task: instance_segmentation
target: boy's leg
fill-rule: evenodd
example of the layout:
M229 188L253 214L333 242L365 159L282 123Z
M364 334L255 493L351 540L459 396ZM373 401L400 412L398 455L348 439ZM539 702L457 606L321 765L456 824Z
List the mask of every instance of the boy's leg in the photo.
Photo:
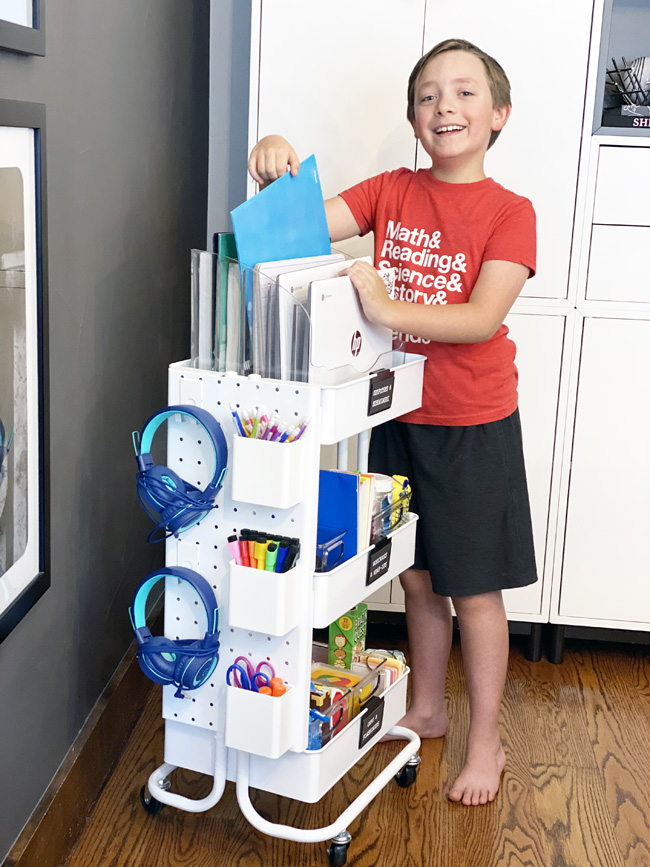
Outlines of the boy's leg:
M440 737L447 733L448 721L445 703L445 678L452 638L452 618L449 598L437 595L432 590L429 572L410 568L400 575L400 580L405 592L405 602L411 674L411 701L408 711L399 724L411 729L423 738Z
M467 805L485 804L495 798L506 759L499 735L499 714L508 665L509 644L508 625L500 590L471 596L453 598L460 630L463 659L469 697L470 723L466 763L450 791L449 798Z

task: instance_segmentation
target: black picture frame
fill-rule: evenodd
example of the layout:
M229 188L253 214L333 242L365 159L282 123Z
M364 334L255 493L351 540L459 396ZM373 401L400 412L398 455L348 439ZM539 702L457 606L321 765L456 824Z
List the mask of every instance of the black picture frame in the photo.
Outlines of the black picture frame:
M6 50L28 55L45 56L45 0L32 0L33 16L33 23L31 27L25 26L0 18L0 49Z
M25 210L25 234L33 232L31 246L35 268L29 280L30 291L34 293L33 315L26 327L35 329L34 375L30 379L28 366L26 376L28 394L31 388L37 396L37 409L27 415L27 426L31 429L30 438L36 432L38 445L34 458L27 462L28 468L27 475L33 491L37 491L37 501L31 513L36 531L31 533L27 573L7 603L7 593L0 597L0 643L10 634L50 586L49 400L49 391L47 375L48 337L47 246L46 155L46 107L42 104L0 99L0 144L7 127L30 131L33 151L33 181L34 207ZM8 570L0 579L0 583L12 571ZM26 152L24 160L29 161L32 157ZM31 564L35 564L31 575ZM28 224L27 213L31 215Z

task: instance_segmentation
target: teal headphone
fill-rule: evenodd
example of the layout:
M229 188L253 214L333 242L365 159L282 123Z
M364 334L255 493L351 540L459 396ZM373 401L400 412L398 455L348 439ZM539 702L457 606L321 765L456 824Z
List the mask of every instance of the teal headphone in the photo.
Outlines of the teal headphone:
M219 638L219 610L212 588L201 575L186 567L166 567L151 573L142 581L136 590L129 614L138 646L137 657L143 673L151 680L159 684L177 686L176 697L183 697L182 691L197 689L209 679L218 664ZM202 639L170 639L160 636L154 637L146 624L145 612L147 599L153 587L168 575L192 585L203 604L207 618L207 631Z

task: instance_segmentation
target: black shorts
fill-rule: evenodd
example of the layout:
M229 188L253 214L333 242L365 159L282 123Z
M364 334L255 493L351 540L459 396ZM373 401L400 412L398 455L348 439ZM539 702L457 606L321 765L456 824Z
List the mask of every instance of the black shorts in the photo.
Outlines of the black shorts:
M469 426L441 426L390 421L372 430L368 471L408 476L412 490L411 510L418 515L414 568L430 571L433 592L446 596L464 596L530 585L537 580L530 510L524 463L520 419L518 409L511 416L495 422Z

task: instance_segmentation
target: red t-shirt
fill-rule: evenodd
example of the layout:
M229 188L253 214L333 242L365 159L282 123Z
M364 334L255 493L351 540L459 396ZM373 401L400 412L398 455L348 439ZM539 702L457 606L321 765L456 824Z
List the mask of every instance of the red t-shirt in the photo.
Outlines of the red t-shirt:
M489 178L475 183L455 184L439 181L426 169L414 171L404 168L373 177L341 193L363 233L375 231L375 267L396 267L397 298L423 304L467 303L484 260L506 260L527 266L533 276L536 266L536 221L532 202L511 192ZM399 333L408 351L426 355L422 407L403 416L403 421L451 426L479 424L498 420L514 413L518 403L514 342L508 338L508 329L503 323L488 341L471 344L442 343Z

